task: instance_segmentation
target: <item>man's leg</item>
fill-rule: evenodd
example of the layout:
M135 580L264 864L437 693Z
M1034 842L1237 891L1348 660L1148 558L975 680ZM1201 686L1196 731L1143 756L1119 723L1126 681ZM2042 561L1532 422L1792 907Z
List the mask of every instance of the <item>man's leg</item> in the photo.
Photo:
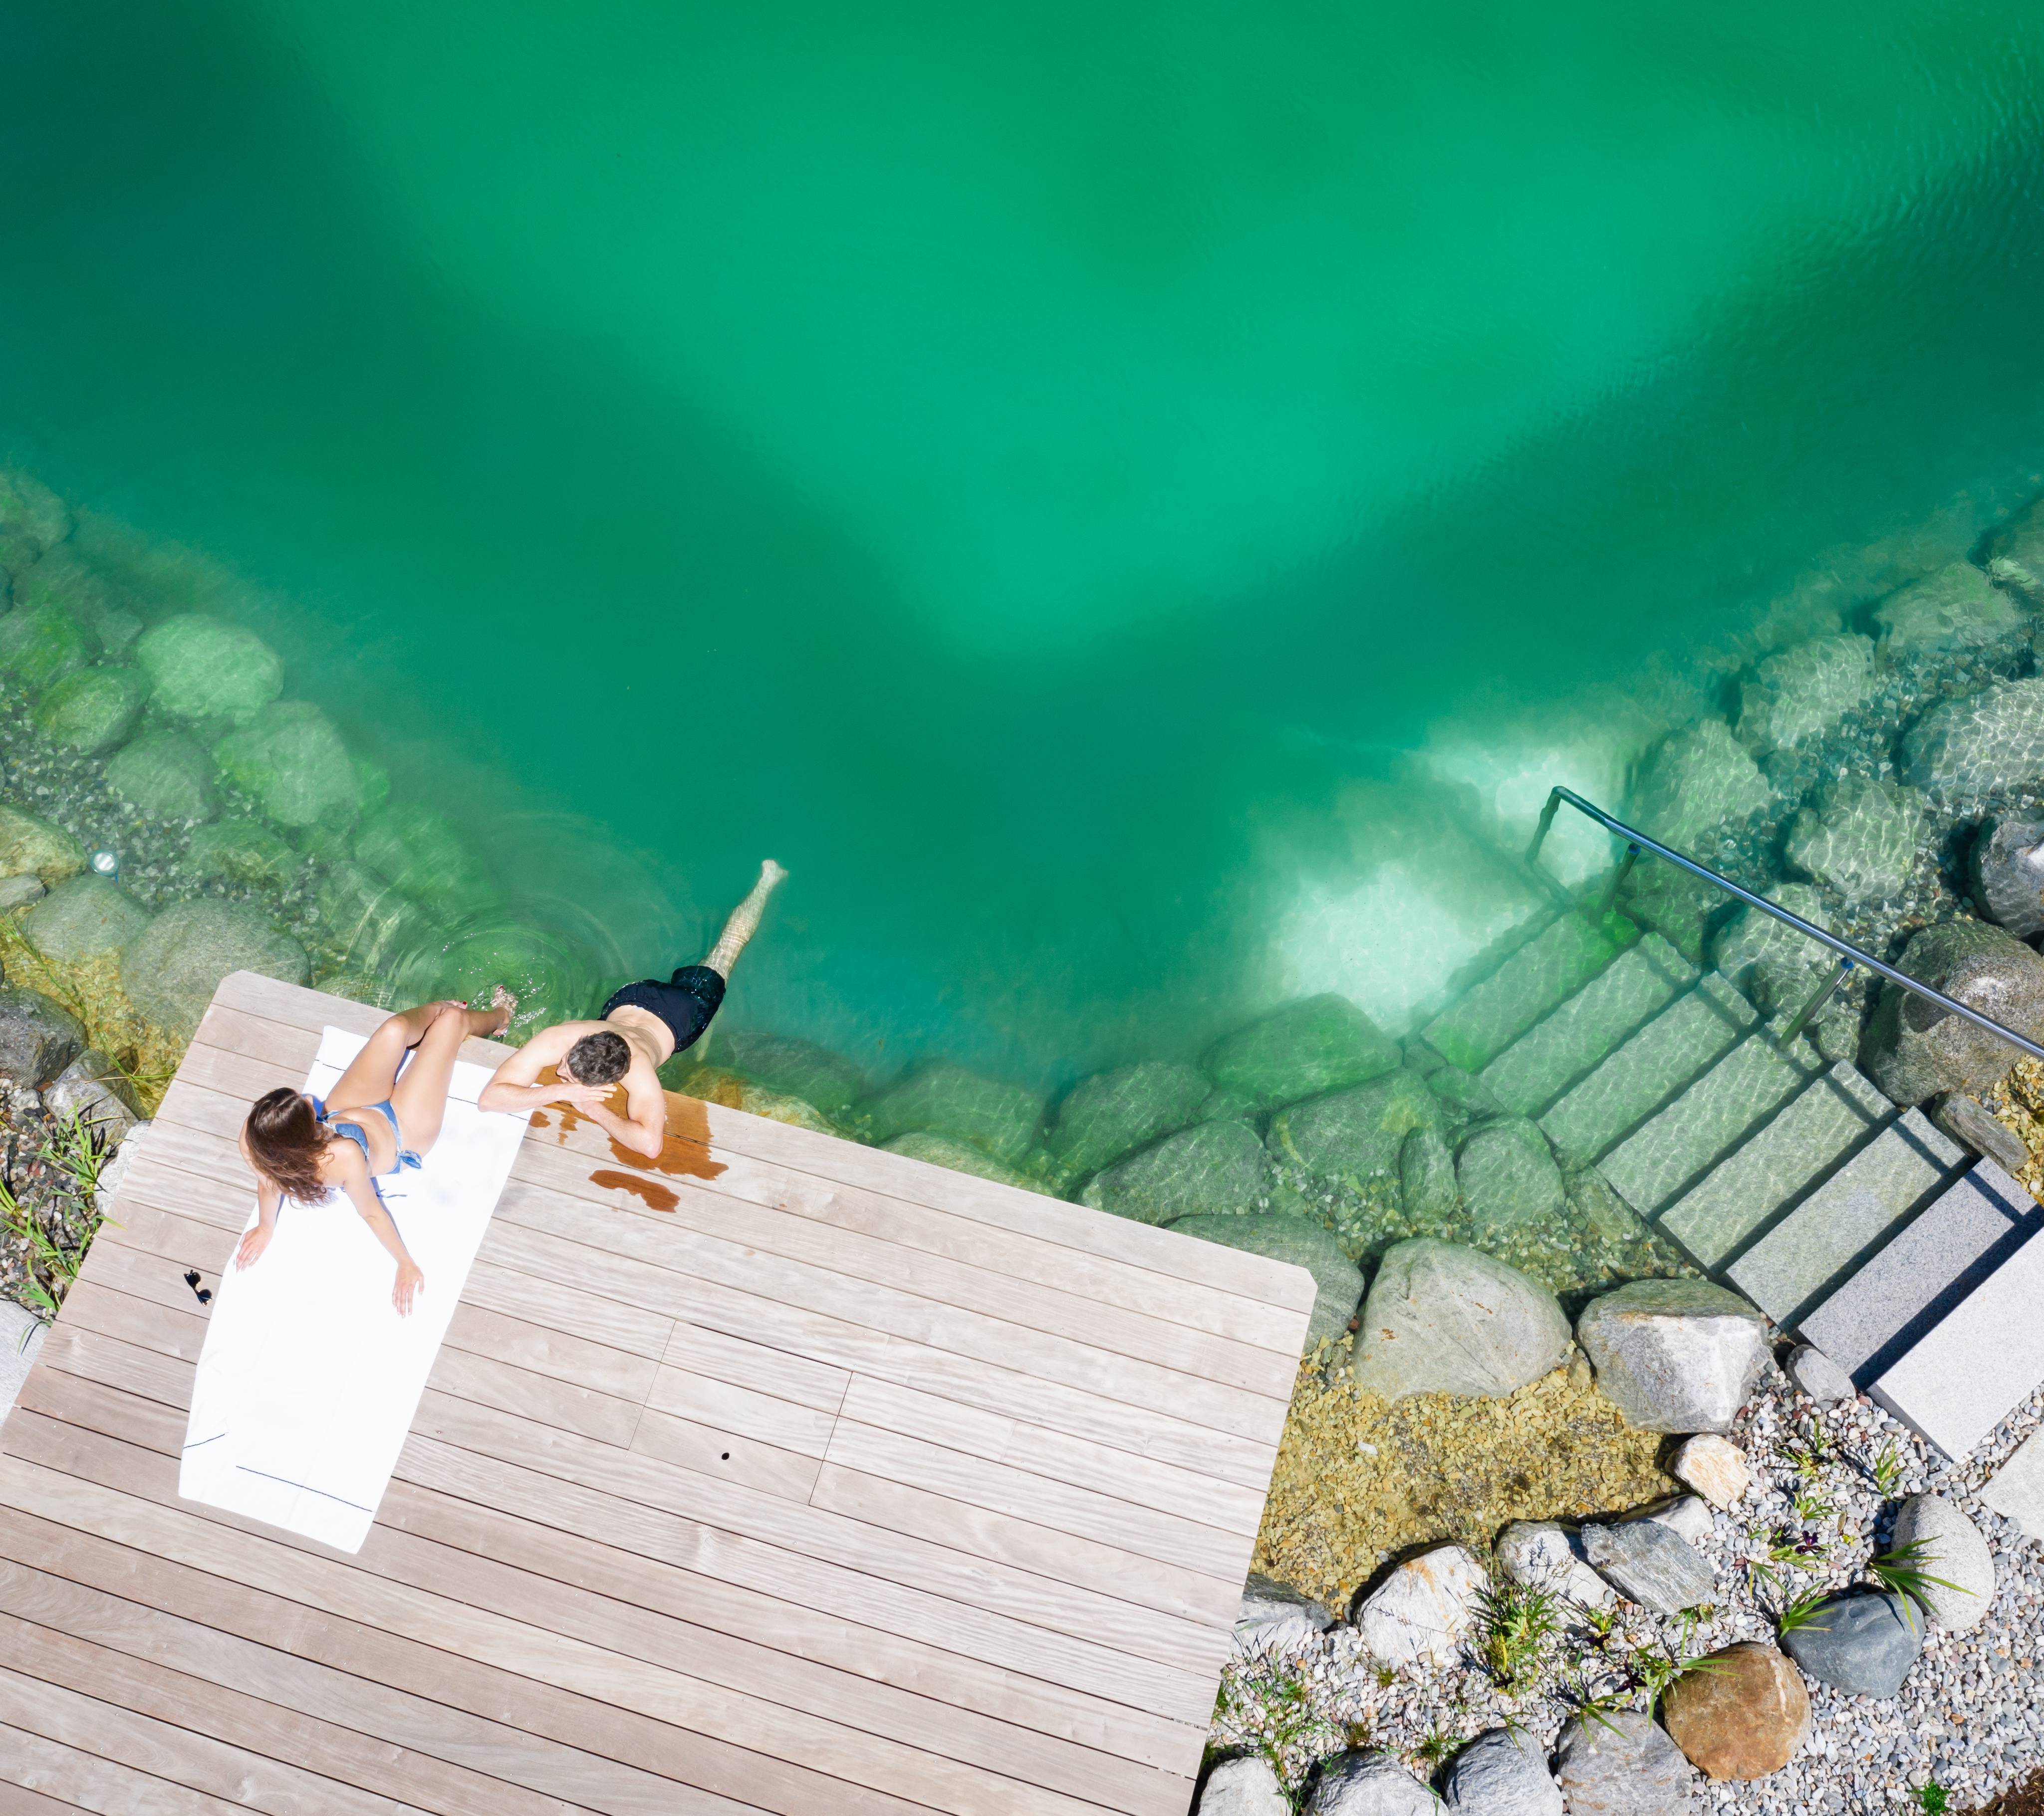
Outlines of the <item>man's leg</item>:
M768 897L788 873L773 860L763 862L759 879L751 891L730 916L714 946L702 962L708 968L728 978L738 957L759 927Z

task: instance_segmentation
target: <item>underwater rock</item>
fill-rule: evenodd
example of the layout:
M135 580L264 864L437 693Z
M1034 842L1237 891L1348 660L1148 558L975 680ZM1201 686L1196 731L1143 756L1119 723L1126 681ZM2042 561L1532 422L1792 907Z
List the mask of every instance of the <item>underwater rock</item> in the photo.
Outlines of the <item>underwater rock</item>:
M142 619L131 596L101 575L72 546L67 544L53 547L14 582L17 605L52 605L62 609L97 636L108 658L117 662L124 658L142 628Z
M1633 794L1633 820L1658 840L1685 851L1730 823L1741 822L1771 804L1773 790L1750 751L1735 740L1725 721L1713 717L1669 737L1656 750Z
M1253 1129L1238 1121L1218 1121L1181 1131L1125 1158L1095 1176L1080 1200L1091 1207L1147 1223L1164 1223L1189 1216L1247 1212L1255 1202L1262 1180L1263 1149Z
M1439 1062L1425 1073L1427 1085L1452 1119L1458 1123L1504 1115L1504 1107L1492 1088L1481 1077L1454 1065Z
M38 878L31 874L0 877L0 910L24 907L41 899L47 892Z
M1566 1175L1564 1183L1570 1215L1577 1231L1604 1244L1639 1243L1650 1240L1651 1232L1644 1219L1622 1199L1594 1166L1583 1168Z
M1830 950L1754 908L1742 906L1712 940L1712 958L1717 970L1766 1014L1796 1011L1811 996L1836 962ZM1769 900L1826 931L1833 931L1820 892L1810 885L1788 883L1765 892Z
M1059 1105L1044 1145L1072 1175L1089 1175L1156 1138L1177 1130L1197 1119L1211 1091L1208 1081L1198 1070L1182 1064L1153 1060L1089 1076L1074 1085Z
M276 930L259 911L248 905L202 899L169 908L126 946L121 958L121 982L131 1002L148 1019L174 1033L187 1033L197 1026L220 982L233 971L247 969L296 985L307 982L310 962L302 946Z
M1202 1069L1217 1085L1240 1094L1260 1108L1272 1108L1362 1084L1399 1065L1401 1050L1354 1003L1331 992L1293 1002L1218 1042L1203 1058Z
M136 646L135 662L151 677L159 708L174 717L190 721L246 723L282 693L282 661L259 637L240 627L203 613L185 613L167 620L144 632Z
M1412 1069L1400 1068L1358 1088L1296 1104L1274 1117L1267 1143L1272 1151L1324 1177L1362 1186L1373 1180L1397 1175L1402 1144L1413 1130L1424 1127L1440 1127L1443 1120L1442 1106L1424 1077Z
M1456 1177L1462 1201L1477 1238L1495 1240L1562 1215L1566 1204L1562 1176L1547 1140L1531 1120L1507 1117L1481 1125L1465 1139L1456 1161Z
M986 1153L969 1143L928 1131L915 1131L894 1138L882 1145L884 1151L921 1161L982 1179L1030 1191L1043 1192L1042 1184L991 1158ZM821 1132L836 1132L821 1123Z
M1596 1386L1636 1430L1688 1433L1727 1431L1748 1398L1768 1359L1764 1315L1738 1295L1704 1280L1681 1279L1636 1280L1592 1300L1577 1322L1575 1337L1596 1369Z
M486 1004L500 983L519 998L509 1028L499 1039L517 1045L553 1022L592 1015L600 1003L596 966L572 941L529 922L505 920L487 922L444 942L433 938L399 959L390 971L403 996L415 1002L444 997Z
M67 963L91 959L121 949L144 929L152 918L149 911L112 881L88 871L62 883L28 911L21 923L29 945L45 958Z
M1422 1127L1408 1135L1400 1150L1399 1173L1402 1206L1408 1219L1445 1227L1459 1212L1461 1204L1454 1154L1445 1134L1436 1127Z
M383 808L364 821L355 833L352 852L356 862L444 921L451 922L494 905L499 897L482 866L443 816L421 806L408 805Z
M352 753L352 762L356 776L361 813L365 817L381 812L389 803L392 785L388 770L359 752Z
M52 885L76 874L86 867L86 853L82 844L63 829L29 813L11 806L0 805L0 876L36 875L46 885Z
M1903 740L1900 772L1904 781L1916 787L1979 793L2006 791L2044 777L2044 678L2001 683L1979 693L1943 701L1923 714Z
M98 666L76 671L48 690L34 712L37 727L55 743L86 755L97 754L113 748L127 738L140 717L149 691L146 678L136 670Z
M1170 1220L1168 1227L1176 1232L1304 1268L1313 1276L1318 1290L1302 1353L1310 1356L1323 1342L1332 1341L1345 1333L1362 1294L1362 1274L1330 1231L1309 1218L1274 1214L1196 1215Z
M969 1142L1008 1165L1020 1160L1032 1144L1042 1115L1042 1101L1031 1092L943 1062L918 1067L865 1104L873 1139L882 1144L898 1135L925 1131Z
M1624 898L1624 912L1631 920L1659 935L1693 965L1704 963L1710 921L1732 899L1708 883L1666 862L1646 859L1630 874Z
M1848 712L1864 702L1874 689L1874 645L1868 637L1846 635L1817 638L1772 655L1760 662L1742 692L1739 724L1740 735L1763 750L1794 747L1831 730Z
M728 1070L710 1065L689 1066L687 1054L671 1058L659 1071L663 1087L702 1100L816 1133L836 1135L841 1132L812 1104L794 1096L769 1090ZM943 1141L943 1138L906 1137L903 1142L925 1139L939 1144L951 1156L898 1147L895 1150L960 1171L980 1174L979 1169L994 1165L977 1150Z
M216 877L259 887L281 888L292 880L303 867L305 860L291 846L260 821L238 816L198 827L191 835L184 855L184 869L197 880Z
M421 906L361 865L344 862L328 866L314 887L313 900L321 927L325 948L346 966L376 973L431 937L433 922Z
M62 542L71 532L71 520L62 499L32 476L15 468L0 468L0 571L17 576L32 566L50 547Z
M869 1082L853 1062L821 1046L797 1038L723 1027L720 1019L716 1039L722 1059L737 1072L769 1089L811 1104L826 1117L842 1121L870 1088Z
M53 1079L86 1048L86 1037L83 1024L62 1006L36 992L10 986L0 986L0 1077L30 1085L40 1085Z
M1987 574L1966 561L1958 561L1886 597L1876 606L1873 617L1880 633L1880 651L1885 660L1911 651L1970 650L2018 641L2027 633L2027 618L2011 596L1992 585Z
M1860 1069L1895 1103L1909 1106L1947 1089L1981 1096L2005 1077L2020 1054L2008 1043L1965 1019L1889 984L1884 984L1861 1045ZM2000 927L1964 920L1923 929L1912 937L1898 962L1898 969L2033 1040L2044 1039L2044 959Z
M1825 789L1815 805L1800 808L1786 840L1786 854L1792 866L1838 891L1849 903L1891 900L1904 893L1914 866L1921 820L1921 803L1911 792L1889 781L1851 777Z
M1565 1362L1572 1347L1569 1323L1554 1295L1516 1269L1475 1250L1425 1237L1397 1243L1386 1252L1365 1301L1352 1367L1355 1387L1389 1400L1434 1392L1502 1399Z
M1982 825L1969 854L1968 872L1974 905L1981 915L2026 940L2044 930L2044 820L1990 820Z
M175 732L145 735L116 752L107 762L104 777L116 794L148 820L159 821L206 821L218 812L210 756L191 739Z
M263 708L245 727L226 735L212 747L214 762L227 780L254 799L267 817L287 828L311 827L317 823L351 824L359 810L359 787L346 745L322 710L308 701L279 701Z
M95 662L102 653L98 638L60 607L46 603L15 609L0 617L0 674L13 679L33 696Z

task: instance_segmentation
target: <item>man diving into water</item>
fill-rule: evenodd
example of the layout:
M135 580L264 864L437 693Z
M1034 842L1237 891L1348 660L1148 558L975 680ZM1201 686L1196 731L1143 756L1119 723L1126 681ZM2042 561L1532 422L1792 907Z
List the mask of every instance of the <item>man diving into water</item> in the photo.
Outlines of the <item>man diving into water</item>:
M699 1039L722 1002L730 969L759 927L768 897L787 873L779 865L768 859L751 891L731 916L704 962L678 968L667 983L648 980L625 985L605 1002L597 1020L570 1020L542 1031L498 1068L478 1099L482 1111L523 1113L554 1104L571 1108L595 1123L620 1146L649 1158L658 1158L665 1144L666 1106L657 1067ZM627 1115L621 1119L605 1106L620 1079L627 1088ZM549 1066L557 1069L558 1083L541 1084L538 1075Z

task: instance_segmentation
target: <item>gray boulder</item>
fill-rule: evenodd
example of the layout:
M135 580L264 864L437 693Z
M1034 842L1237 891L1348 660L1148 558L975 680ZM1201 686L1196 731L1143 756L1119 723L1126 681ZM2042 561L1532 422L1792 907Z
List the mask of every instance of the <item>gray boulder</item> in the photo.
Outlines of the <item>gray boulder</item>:
M98 660L103 652L98 637L60 607L48 602L17 609L0 617L0 674L12 679L33 695L38 695Z
M1710 1566L1692 1546L1669 1526L1651 1518L1608 1524L1585 1524L1581 1539L1589 1565L1623 1597L1661 1615L1668 1616L1716 1599L1715 1580Z
M2044 931L2044 820L1992 819L1983 824L1970 849L1968 869L1973 899L1977 912L2017 937L2027 939Z
M133 1004L146 1018L173 1033L187 1033L195 1027L221 981L232 972L246 969L294 984L305 984L310 971L307 955L297 943L277 931L259 912L247 905L204 899L169 908L124 950L121 966L121 985Z
M304 856L259 820L238 816L199 827L190 837L186 849L182 866L195 879L220 877L249 885L280 887L293 880L304 867ZM385 887L371 881L374 890Z
M27 912L21 923L27 941L41 956L62 963L90 960L120 950L146 927L151 918L149 911L110 880L88 871L60 884Z
M51 548L15 582L17 603L32 606L47 603L59 607L94 634L109 658L119 661L131 647L142 626L136 601L125 589L102 574L74 546L62 543Z
M1191 1065L1154 1060L1125 1066L1082 1079L1062 1100L1044 1143L1071 1175L1089 1175L1147 1143L1195 1121L1212 1088L1205 1076Z
M1927 711L1907 734L1902 746L1901 777L1911 786L1973 794L2002 792L2044 777L2044 678L2002 683L1974 694L1945 701Z
M342 966L376 974L429 936L431 920L419 905L360 865L342 861L323 871L313 891L313 904L320 921L322 948ZM244 881L257 881L273 856L281 869L282 856L259 848L241 852ZM224 837L207 841L203 849L209 860L225 864L231 850ZM290 854L291 870L297 868L296 854Z
M1355 1611L1355 1626L1370 1656L1395 1669L1424 1664L1439 1667L1453 1663L1477 1622L1489 1580L1487 1571L1473 1553L1460 1545L1442 1545L1397 1565L1359 1601Z
M71 516L62 500L31 475L18 469L0 467L0 572L17 575L25 572L51 547L61 542L71 532Z
M98 754L115 747L129 735L140 718L148 696L148 682L138 670L100 666L79 670L51 688L36 707L34 716L39 728L53 743L86 755Z
M1612 1245L1644 1242L1652 1234L1644 1219L1623 1200L1594 1166L1580 1169L1566 1175L1565 1181L1570 1215L1577 1231L1596 1241Z
M1904 1502L1893 1528L1891 1550L1915 1553L1915 1567L1939 1582L1927 1582L1917 1598L1932 1623L1951 1631L1969 1631L1984 1619L1995 1597L1996 1578L1992 1554L1978 1527L1952 1502L1935 1495L1918 1494Z
M1881 651L1885 658L1910 651L1981 649L2019 641L2027 629L2026 617L2009 595L1995 588L1984 572L1967 562L1958 560L1889 596L1877 606L1873 617L1881 635Z
M1739 728L1742 738L1764 750L1795 746L1829 731L1846 713L1863 703L1875 689L1872 639L1853 634L1817 637L1762 660L1742 690Z
M212 747L214 762L224 777L254 800L267 818L288 828L310 827L323 823L345 827L352 824L359 809L360 793L357 775L346 745L325 713L317 706L302 701L277 701L263 708L245 725L222 738Z
M1853 1399L1858 1392L1849 1374L1836 1363L1810 1344L1800 1345L1790 1356L1785 1369L1792 1382L1800 1391L1819 1404L1831 1404Z
M1571 1718L1558 1735L1554 1763L1555 1776L1571 1816L1690 1816L1697 1806L1692 1793L1699 1775L1666 1732L1645 1712L1625 1709Z
M1736 1294L1705 1281L1677 1279L1635 1281L1593 1300L1578 1319L1575 1336L1596 1369L1596 1385L1636 1429L1674 1432L1727 1431L1750 1395L1768 1360L1764 1315Z
M1504 1115L1504 1106L1480 1077L1455 1066L1439 1062L1426 1073L1426 1082L1451 1119L1456 1123Z
M1498 1537L1495 1549L1499 1569L1510 1581L1561 1595L1589 1610L1608 1608L1615 1599L1614 1591L1583 1560L1581 1541L1557 1521L1519 1521L1508 1525Z
M71 1013L47 997L24 989L0 985L0 1077L36 1087L54 1079L86 1049L86 1039L83 1025Z
M41 899L48 893L39 879L33 874L0 877L0 911L23 907Z
M1569 1325L1554 1295L1519 1271L1477 1250L1424 1237L1396 1244L1386 1252L1366 1300L1354 1350L1354 1375L1356 1387L1393 1402L1413 1394L1435 1392L1502 1398L1566 1362L1571 1346Z
M1806 1675L1847 1694L1885 1698L1896 1696L1920 1653L1923 1641L1923 1622L1915 1609L1899 1594L1864 1588L1829 1597L1812 1610L1808 1622L1782 1633L1780 1645Z
M1097 1174L1083 1193L1082 1201L1096 1209L1148 1223L1163 1223L1191 1216L1219 1216L1251 1211L1256 1200L1262 1180L1263 1150L1253 1130L1239 1122L1225 1121L1201 1124L1165 1138Z
M1565 1816L1563 1799L1548 1769L1546 1749L1525 1730L1500 1727L1481 1734L1459 1753L1450 1764L1445 1782L1443 1801L1449 1810L1470 1812L1471 1816Z
M1889 1098L1903 1105L1916 1104L1945 1089L1982 1096L2004 1078L2020 1054L2005 1042L1965 1019L1885 983L1862 1040L1860 1067ZM1899 961L1899 969L2033 1040L2044 1039L2044 959L2002 928L1964 920L1925 928L1913 935Z
M1562 1176L1546 1138L1531 1120L1510 1117L1481 1124L1465 1140L1456 1161L1456 1177L1460 1194L1477 1238L1496 1239L1562 1215L1567 1204Z
M83 845L64 829L18 808L0 804L0 876L35 875L47 886L52 886L84 870L87 854Z
M852 1061L825 1047L797 1038L741 1029L724 1029L720 1021L718 1038L724 1060L736 1070L769 1089L806 1101L830 1119L842 1120L868 1092L870 1084Z
M1290 1816L1292 1804L1274 1768L1262 1755L1247 1755L1220 1761L1209 1771L1197 1800L1196 1816Z
M1440 1802L1428 1787L1416 1777L1393 1754L1351 1749L1323 1761L1312 1790L1304 1805L1304 1816L1437 1816Z
M252 632L220 619L191 612L168 619L144 633L136 646L135 659L152 681L157 706L171 716L189 721L245 723L282 693L282 666L275 653Z
M355 835L352 852L355 860L442 920L451 922L494 906L499 894L480 863L444 816L423 806L404 805L383 808L367 818Z
M1800 809L1786 840L1786 854L1792 866L1835 889L1848 903L1891 900L1904 893L1915 863L1921 817L1920 803L1911 792L1888 781L1850 777L1824 790L1815 805Z
M1332 1627L1336 1618L1322 1603L1289 1585L1264 1575L1252 1572L1247 1580L1233 1633L1239 1646L1268 1648L1289 1645Z
M866 1108L874 1139L882 1142L897 1135L926 1130L974 1142L997 1159L1010 1164L1020 1159L1032 1144L1042 1114L1042 1101L1031 1092L947 1063L936 1062L918 1067L870 1102Z
M105 1054L90 1048L69 1065L42 1092L45 1108L59 1120L74 1116L101 1138L104 1151L112 1151L141 1120L140 1105L130 1084Z
M1977 1098L1964 1092L1946 1092L1930 1102L1930 1118L1942 1131L1967 1148L1995 1161L2009 1173L2021 1173L2031 1165L2031 1157L2020 1136L1992 1114Z
M1742 906L1718 932L1712 943L1712 960L1718 971L1766 1014L1794 1011L1807 1000L1836 961L1828 949L1756 908ZM1788 883L1765 892L1769 900L1828 931L1833 930L1820 893L1808 884Z
M217 812L212 760L207 752L190 738L177 733L157 733L140 737L114 754L107 762L104 776L116 793L146 819L154 821L206 821Z
M920 1131L895 1137L882 1145L884 1151L897 1154L978 1177L1027 1190L1043 1192L1041 1184L997 1161L982 1150L966 1142L929 1131ZM816 1126L827 1133L828 1127L818 1119ZM793 1103L800 1100L784 1099L783 1102Z
M1323 1342L1332 1342L1344 1333L1362 1296L1362 1275L1333 1235L1324 1226L1304 1218L1275 1215L1194 1215L1171 1222L1174 1231L1270 1258L1305 1267L1316 1280L1316 1297L1302 1353L1312 1354Z
M1662 842L1685 850L1716 834L1721 827L1743 821L1772 803L1773 792L1750 752L1735 739L1724 720L1713 718L1670 736L1655 751L1633 793L1634 821Z
M1454 1153L1443 1132L1434 1127L1420 1127L1408 1135L1400 1150L1399 1173L1402 1206L1408 1219L1447 1229L1461 1209Z
M1239 1094L1258 1108L1274 1107L1360 1085L1399 1065L1400 1047L1354 1004L1337 995L1327 994L1294 1002L1220 1041L1205 1054L1201 1068L1217 1085Z
M1441 1126L1442 1106L1424 1077L1414 1070L1402 1067L1355 1088L1312 1100L1279 1112L1272 1120L1269 1144L1273 1151L1324 1177L1361 1185L1397 1174L1403 1143L1412 1130Z

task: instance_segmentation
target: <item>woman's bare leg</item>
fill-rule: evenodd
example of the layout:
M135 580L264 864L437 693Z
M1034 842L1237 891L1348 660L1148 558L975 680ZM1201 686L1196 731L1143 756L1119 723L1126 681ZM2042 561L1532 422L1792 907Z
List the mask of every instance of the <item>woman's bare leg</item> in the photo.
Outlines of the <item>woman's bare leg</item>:
M501 1004L486 1010L469 1009L459 1004L430 1005L439 1012L418 1042L413 1059L388 1093L405 1146L423 1157L435 1143L443 1125L452 1069L462 1042L471 1035L486 1035L501 1031L509 1019L509 1012Z
M389 1099L406 1053L421 1040L447 1005L434 1002L391 1015L371 1035L327 1096L328 1104L337 1109L363 1107Z
M763 862L759 879L751 891L730 916L719 938L702 964L728 978L738 957L759 927L769 896L788 873L774 860Z

